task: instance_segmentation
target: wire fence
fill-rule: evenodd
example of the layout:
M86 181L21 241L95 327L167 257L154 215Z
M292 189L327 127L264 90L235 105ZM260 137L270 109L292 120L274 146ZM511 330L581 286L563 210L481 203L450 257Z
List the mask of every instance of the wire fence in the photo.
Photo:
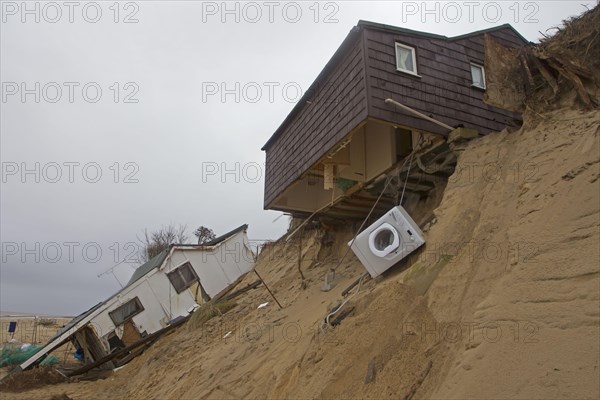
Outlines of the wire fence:
M10 317L0 319L0 343L5 343L13 339L22 343L41 344L45 343L56 334L61 327L70 320L66 318L38 318L33 317L25 319L23 318L11 318ZM17 323L14 333L9 332L10 321Z

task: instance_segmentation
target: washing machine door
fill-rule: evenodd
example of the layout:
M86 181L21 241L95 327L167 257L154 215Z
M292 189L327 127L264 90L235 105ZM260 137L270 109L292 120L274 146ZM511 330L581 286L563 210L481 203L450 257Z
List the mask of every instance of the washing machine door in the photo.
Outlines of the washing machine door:
M400 243L399 233L393 226L388 223L383 223L369 235L369 249L376 257L384 257L399 247Z

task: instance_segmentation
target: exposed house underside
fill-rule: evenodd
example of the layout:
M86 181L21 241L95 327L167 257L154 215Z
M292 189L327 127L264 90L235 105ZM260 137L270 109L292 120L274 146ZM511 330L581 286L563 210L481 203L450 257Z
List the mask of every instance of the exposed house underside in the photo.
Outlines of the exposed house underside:
M275 201L272 208L292 213L296 216L303 217L316 213L339 218L363 218L373 209L372 216L382 215L401 201L405 205L414 201L427 198L439 187L445 185L449 176L454 172L456 157L447 144L446 137L437 134L413 130L394 124L372 119L367 119L334 146L331 151L304 173L302 177L282 193Z
M377 202L373 213L377 215L399 203L406 207L420 199L426 199L435 194L453 172L456 160L444 140L454 128L462 127L484 134L520 124L520 114L485 103L484 54L484 36L489 35L507 47L518 48L528 42L508 24L455 37L447 37L359 20L316 79L262 149L266 152L264 208L280 210L299 217L316 214L326 217L363 219ZM411 56L411 65L406 64L402 51Z

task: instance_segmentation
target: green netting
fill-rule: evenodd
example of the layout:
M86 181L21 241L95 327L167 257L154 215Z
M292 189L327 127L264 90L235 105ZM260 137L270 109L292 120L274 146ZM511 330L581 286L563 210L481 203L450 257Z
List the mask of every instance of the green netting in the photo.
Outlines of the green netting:
M41 347L33 345L23 348L21 344L7 343L2 347L2 351L0 353L0 368L9 365L16 365L21 364L41 349Z
M337 178L336 181L337 185L339 189L345 192L351 187L358 183L357 181L343 178Z
M58 358L53 355L49 355L39 364L42 365L54 365L59 363L59 362Z

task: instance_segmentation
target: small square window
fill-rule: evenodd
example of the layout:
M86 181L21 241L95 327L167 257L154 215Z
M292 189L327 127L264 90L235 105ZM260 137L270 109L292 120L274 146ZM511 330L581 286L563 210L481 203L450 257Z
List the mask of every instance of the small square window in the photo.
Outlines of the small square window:
M403 72L409 73L417 76L417 71L415 49L411 47L398 43L395 44L396 54L396 62L397 70Z
M199 280L192 266L189 262L187 262L172 271L166 274L177 293L180 293L189 287L195 282Z
M476 64L471 64L472 85L479 88L484 89L486 88L484 67L480 65Z

